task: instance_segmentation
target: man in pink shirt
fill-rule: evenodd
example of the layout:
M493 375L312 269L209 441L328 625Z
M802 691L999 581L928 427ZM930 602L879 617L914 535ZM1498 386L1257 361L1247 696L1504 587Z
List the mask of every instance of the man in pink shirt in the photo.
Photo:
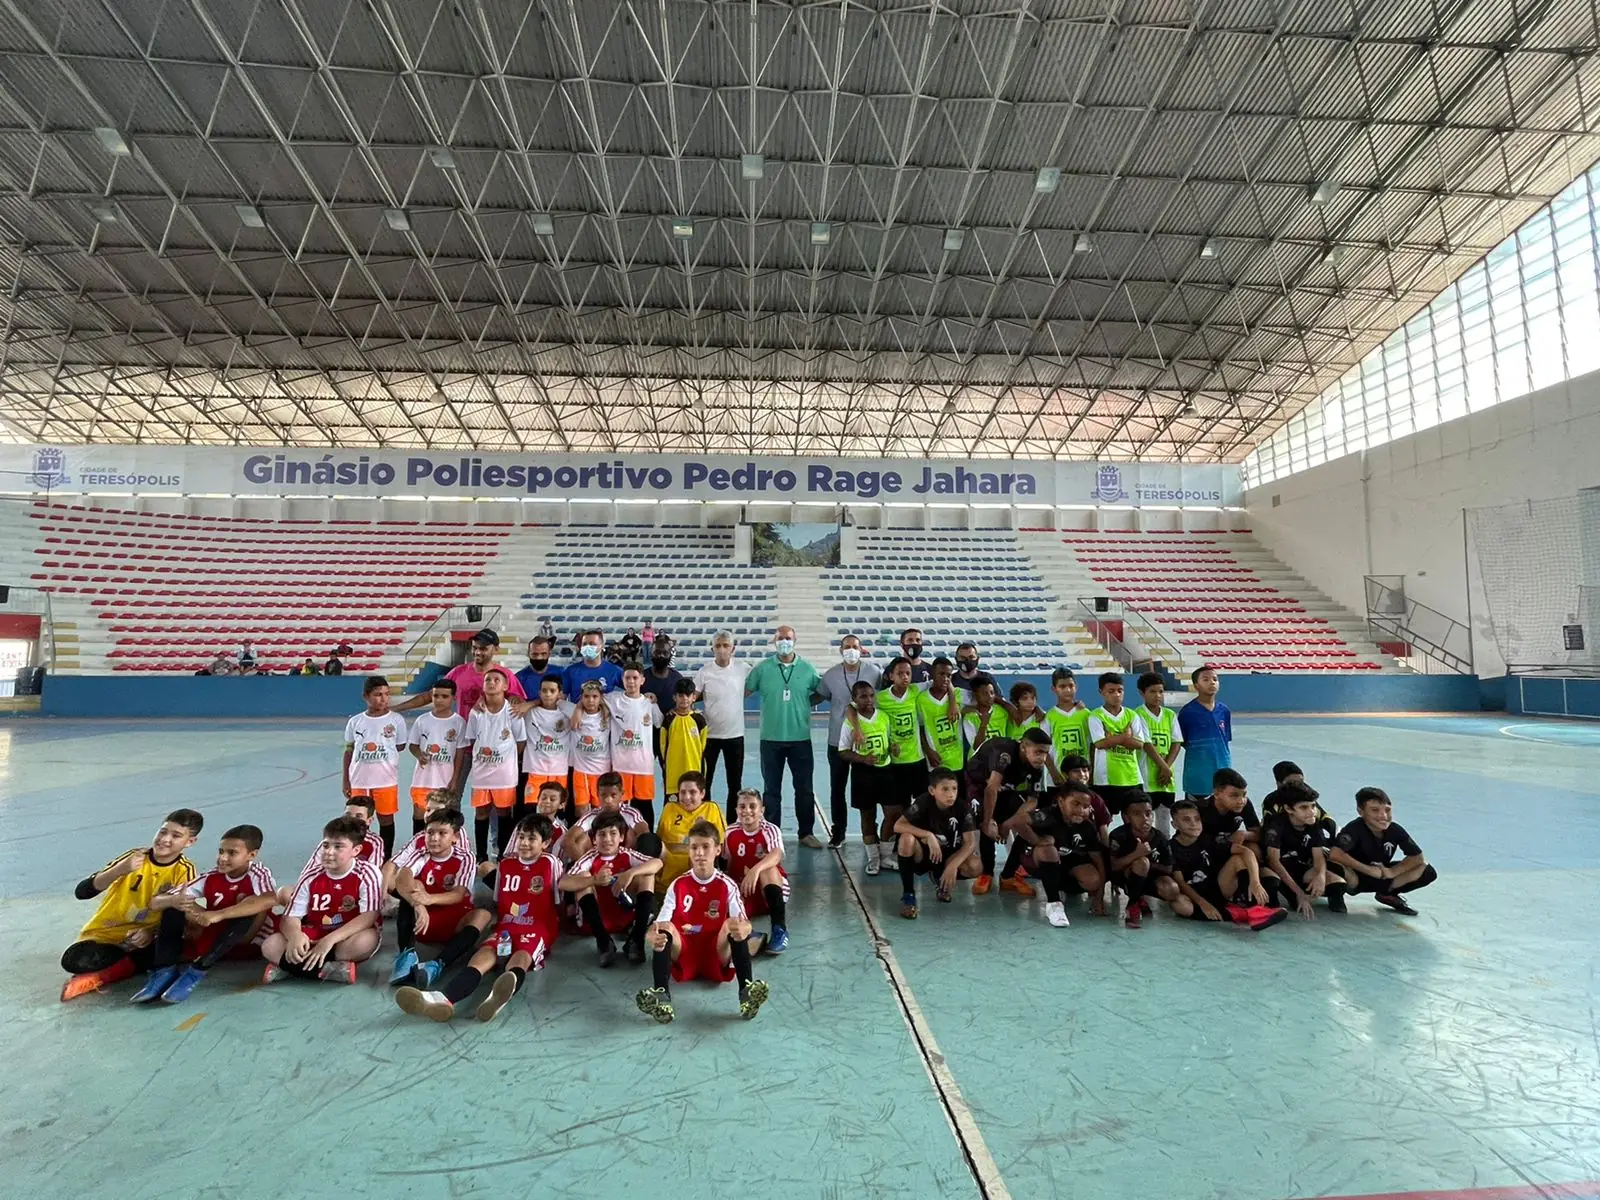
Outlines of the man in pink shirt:
M447 673L445 677L456 683L457 712L466 720L483 695L483 676L488 669L496 665L495 658L499 645L499 635L493 629L485 628L475 633L470 643L471 657ZM423 692L409 697L402 702L391 706L391 711L404 711L427 706L431 703L429 692ZM527 700L526 695L516 677L507 670L507 697L513 700Z

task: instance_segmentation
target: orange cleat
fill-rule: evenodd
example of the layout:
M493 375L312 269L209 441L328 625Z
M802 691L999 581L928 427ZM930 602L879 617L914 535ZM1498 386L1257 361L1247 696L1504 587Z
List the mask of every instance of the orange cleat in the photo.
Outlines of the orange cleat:
M984 895L990 892L994 885L992 876L985 874L980 876L973 882L972 894L976 896Z
M1000 891L1033 897L1035 893L1031 884L1024 879L1016 877L1001 878L999 885Z
M132 976L135 972L134 965L131 960L125 960L98 971L75 974L64 984L60 996L62 1002L70 1001L89 993L96 992L109 985Z

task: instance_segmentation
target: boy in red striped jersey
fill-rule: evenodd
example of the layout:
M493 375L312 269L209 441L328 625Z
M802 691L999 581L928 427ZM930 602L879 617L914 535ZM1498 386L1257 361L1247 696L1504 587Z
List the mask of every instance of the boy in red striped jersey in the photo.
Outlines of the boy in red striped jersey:
M393 861L398 871L393 889L400 900L396 920L398 950L389 981L392 987L417 979L429 985L443 969L469 953L491 921L491 914L475 908L471 899L477 871L476 857L461 835L465 823L462 813L454 808L444 808L431 815L423 835L425 845L420 852L410 845ZM423 971L414 944L418 940L441 947L438 955Z
M298 882L278 931L266 938L261 950L267 962L261 981L271 983L286 974L300 978L355 983L358 963L368 960L377 950L380 937L377 925L383 886L379 869L360 856L366 828L358 818L340 817L324 826L320 869Z
M396 1002L405 1012L443 1022L452 1019L456 1006L471 996L487 973L499 966L501 973L475 1014L483 1023L491 1020L520 989L529 971L541 969L559 931L559 886L564 872L559 860L546 851L553 833L548 819L536 813L524 817L515 827L507 854L497 862L496 925L465 967L456 972L440 991L426 991L413 986L401 987L396 994Z
M644 939L655 912L654 880L664 864L660 858L646 856L623 844L627 821L619 811L601 811L592 820L593 849L576 862L560 883L563 891L576 894L584 931L595 938L601 968L608 968L615 963L617 950L612 936L627 931L626 952L630 963L639 964L644 962Z
M386 895L395 877L392 865L386 862L384 842L380 834L370 828L374 812L374 801L368 796L355 796L346 801L343 818L360 823L361 833L357 846L357 858L379 870ZM294 884L280 888L278 892L279 903L287 907L301 884L323 869L323 842L319 842L299 873Z
M635 1002L641 1011L663 1025L675 1019L668 982L703 979L716 984L739 979L739 1011L746 1020L754 1018L770 993L764 981L753 979L752 956L760 950L762 936L752 932L738 885L715 865L722 843L716 826L701 819L689 829L686 841L691 870L675 878L667 887L650 937L654 986L638 991Z
M755 789L743 789L738 794L736 805L737 824L728 833L723 850L730 875L739 885L749 916L770 916L771 930L764 947L769 954L781 954L788 947L786 904L790 894L789 880L783 867L784 849L781 829L765 819L762 793Z
M256 860L264 838L261 830L251 824L230 828L220 839L215 869L183 888L156 898L150 908L162 911L150 976L131 1001L178 1003L185 1001L213 965L224 957L258 957L261 930L277 900L275 883L269 870Z

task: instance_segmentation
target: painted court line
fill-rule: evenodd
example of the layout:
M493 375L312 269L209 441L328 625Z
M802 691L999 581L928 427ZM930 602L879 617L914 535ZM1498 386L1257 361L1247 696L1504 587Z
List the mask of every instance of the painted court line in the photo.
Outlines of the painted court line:
M1476 1189L1451 1189L1415 1191L1325 1198L1325 1200L1600 1200L1600 1181L1571 1183L1557 1183Z
M889 942L883 934L840 850L833 850L844 878L873 943L875 952L888 978L924 1066L936 1091L980 1194L988 1200L1010 1200L1010 1194L961 1091L906 979L900 969Z

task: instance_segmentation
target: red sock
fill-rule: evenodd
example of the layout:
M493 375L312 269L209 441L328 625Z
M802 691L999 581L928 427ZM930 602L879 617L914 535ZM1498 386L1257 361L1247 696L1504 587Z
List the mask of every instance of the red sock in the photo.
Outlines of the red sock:
M126 957L116 963L95 973L100 979L103 984L111 984L130 977L135 974L135 965L131 958Z

